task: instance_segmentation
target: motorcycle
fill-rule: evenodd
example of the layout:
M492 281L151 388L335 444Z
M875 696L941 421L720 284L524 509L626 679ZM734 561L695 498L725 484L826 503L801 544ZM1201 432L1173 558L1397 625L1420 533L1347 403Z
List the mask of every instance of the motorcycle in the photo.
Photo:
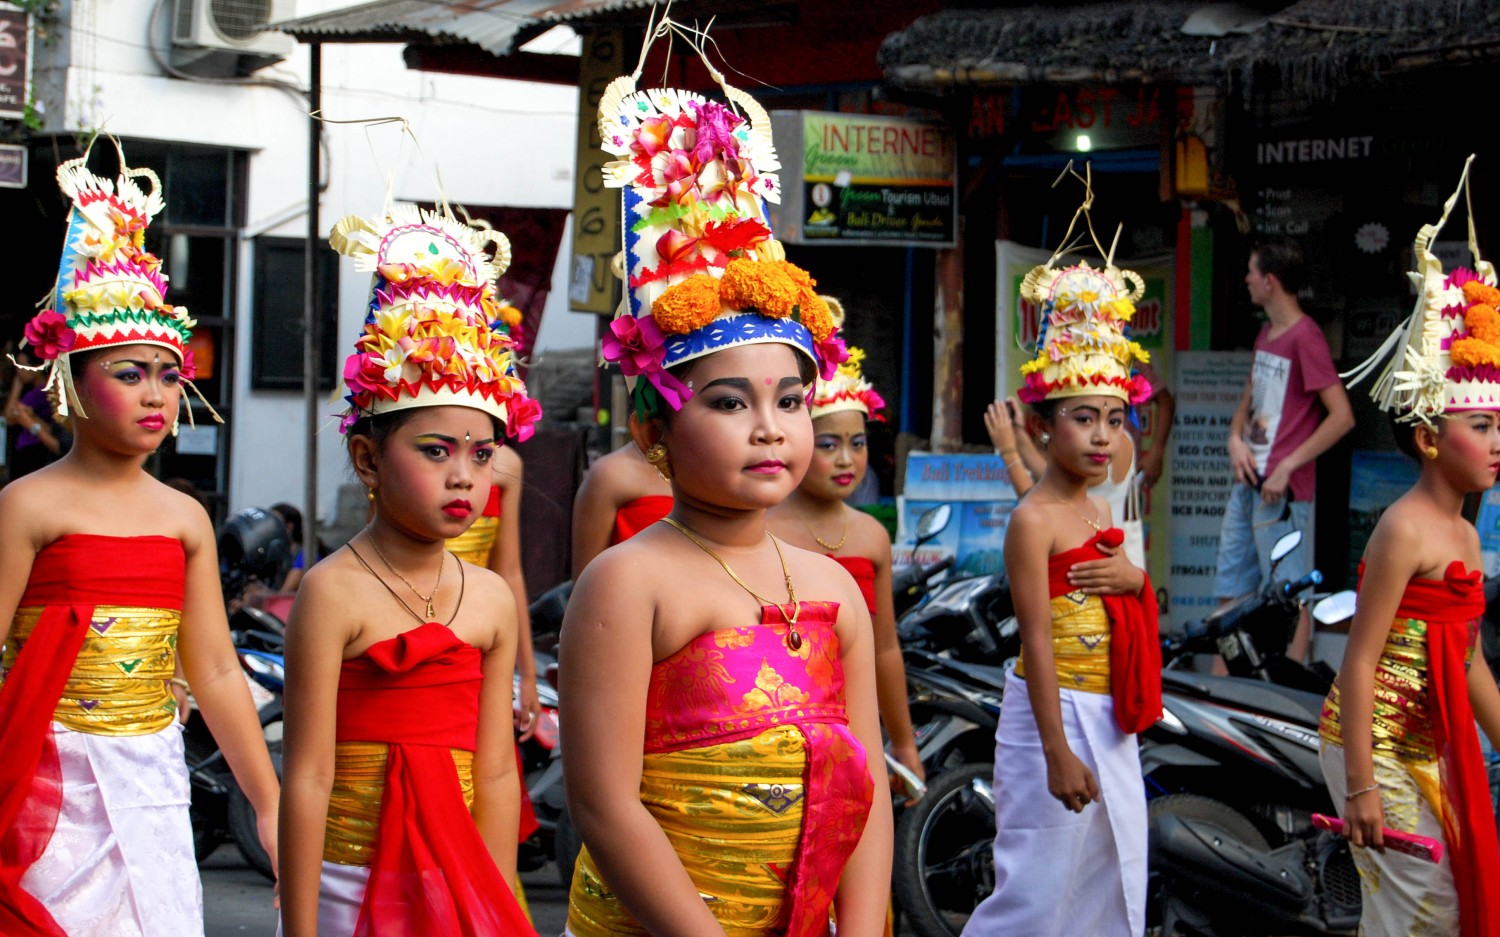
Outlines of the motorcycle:
M898 620L897 631L904 652L914 651L980 665L1003 665L1006 660L1019 655L1019 630L1014 620L1008 580L1004 572L974 577L948 578L940 584L934 584L935 577L955 565L951 556L925 568L915 562L893 580ZM918 523L915 551L942 531L950 520L950 508L946 503L924 512ZM918 657L917 666L925 666L925 658Z

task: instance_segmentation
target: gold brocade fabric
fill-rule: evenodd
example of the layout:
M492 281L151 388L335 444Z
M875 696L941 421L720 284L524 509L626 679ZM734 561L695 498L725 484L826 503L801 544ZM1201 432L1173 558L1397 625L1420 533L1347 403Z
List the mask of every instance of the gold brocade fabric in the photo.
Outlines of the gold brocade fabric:
M168 684L174 670L176 641L181 615L179 610L138 607L97 605L86 636L54 712L54 720L69 729L95 735L130 736L155 734L170 725L178 712ZM17 609L4 656L4 668L8 671L38 623L43 607L35 606Z
M466 532L447 541L447 549L462 560L483 567L489 566L491 552L496 539L499 523L499 517L491 516L480 516Z
M1432 731L1432 715L1429 705L1429 676L1426 621L1410 618L1398 618L1393 622L1376 667L1374 679L1373 752L1408 761L1429 762L1437 757ZM1339 685L1335 683L1325 701L1320 722L1320 737L1334 744L1342 745Z
M1052 630L1052 649L1060 687L1086 692L1105 694L1110 693L1110 622L1100 597L1076 591L1051 598ZM1018 660L1015 673L1025 679L1022 663Z
M804 739L798 728L780 725L743 740L644 756L641 801L666 834L692 880L729 937L765 937L785 931L786 876L797 847L803 812ZM579 859L572 886L568 930L577 937L646 933L630 916L604 884L586 847Z
M338 864L369 867L373 858L382 798L386 780L387 744L371 742L338 742L335 749L335 774L330 796L325 831L324 860ZM460 787L466 806L472 809L474 794L472 774L473 753L462 749L450 749L457 769Z

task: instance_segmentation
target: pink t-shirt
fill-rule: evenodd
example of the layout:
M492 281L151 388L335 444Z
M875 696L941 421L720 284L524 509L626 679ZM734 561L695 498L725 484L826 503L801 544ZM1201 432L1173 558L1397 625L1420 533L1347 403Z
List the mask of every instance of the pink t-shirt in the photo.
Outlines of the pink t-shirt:
M1275 339L1268 338L1269 324L1264 326L1254 342L1250 411L1243 433L1262 479L1274 471L1278 463L1310 437L1327 414L1318 396L1320 390L1340 382L1326 339L1314 319L1305 316ZM1315 462L1310 462L1291 474L1290 491L1294 501L1312 501L1315 493Z

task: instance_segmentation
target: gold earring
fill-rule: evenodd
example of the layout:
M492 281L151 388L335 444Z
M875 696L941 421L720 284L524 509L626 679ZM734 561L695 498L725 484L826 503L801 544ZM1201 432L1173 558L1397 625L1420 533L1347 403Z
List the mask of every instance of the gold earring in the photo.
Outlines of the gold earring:
M665 481L670 481L673 476L669 454L664 444L658 441L647 449L645 456L647 460L658 472Z
M370 487L367 491L367 501L374 502L376 498L375 490L374 487Z
M1434 446L1430 446L1424 450L1424 455L1430 460L1435 460L1438 456L1438 449Z

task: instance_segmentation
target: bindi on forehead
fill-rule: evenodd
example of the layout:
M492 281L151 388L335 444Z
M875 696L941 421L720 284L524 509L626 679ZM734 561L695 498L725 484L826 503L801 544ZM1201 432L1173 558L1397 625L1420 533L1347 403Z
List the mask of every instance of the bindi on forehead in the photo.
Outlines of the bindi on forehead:
M769 386L773 384L773 379L769 377L764 379L765 385Z

